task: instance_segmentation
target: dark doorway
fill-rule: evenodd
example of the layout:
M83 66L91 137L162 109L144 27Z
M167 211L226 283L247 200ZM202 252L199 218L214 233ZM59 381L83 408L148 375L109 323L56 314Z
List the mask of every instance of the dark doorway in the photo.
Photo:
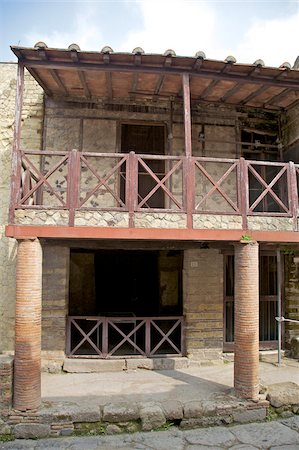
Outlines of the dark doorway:
M160 125L148 125L122 124L121 129L121 152L126 153L133 151L138 154L164 155L165 151L165 127ZM146 169L139 164L138 169L138 203L144 199L151 191L156 186L156 182ZM146 202L144 207L151 208L164 208L164 192L160 187ZM146 164L160 180L165 176L165 161L157 159L158 160L145 160ZM124 180L121 178L121 198L124 198L125 186Z
M182 293L182 252L174 250L89 250L71 250L70 272L70 287L67 351L68 356L85 356L92 355L100 358L121 357L182 355L184 350L183 340Z

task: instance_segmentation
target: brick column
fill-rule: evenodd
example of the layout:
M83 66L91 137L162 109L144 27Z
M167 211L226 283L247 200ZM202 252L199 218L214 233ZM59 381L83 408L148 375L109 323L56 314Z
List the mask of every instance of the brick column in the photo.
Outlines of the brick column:
M41 401L41 305L42 283L42 252L39 239L33 239L20 240L18 244L17 264L16 273L16 307L15 330L15 351L14 374L14 405L15 409L24 410L29 410L39 408Z
M249 242L235 244L235 287L234 302L235 306L234 359L234 385L236 394L243 398L247 398L256 399L259 392L259 248L257 242Z

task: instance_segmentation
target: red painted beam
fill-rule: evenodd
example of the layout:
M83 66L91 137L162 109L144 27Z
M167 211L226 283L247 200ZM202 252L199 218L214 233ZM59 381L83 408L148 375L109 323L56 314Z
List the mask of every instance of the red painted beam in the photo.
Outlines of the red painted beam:
M286 231L262 231L226 230L204 229L167 229L145 228L109 228L87 227L47 226L35 226L7 225L5 232L6 236L18 239L33 237L43 238L80 239L103 239L156 240L209 241L240 241L242 235L247 234L251 236L253 240L260 242L287 243L299 243L299 233Z

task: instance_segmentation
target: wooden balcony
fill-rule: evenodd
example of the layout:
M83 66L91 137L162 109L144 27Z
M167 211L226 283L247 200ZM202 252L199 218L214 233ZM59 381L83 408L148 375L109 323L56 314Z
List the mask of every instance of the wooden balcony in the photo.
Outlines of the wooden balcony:
M51 151L21 151L11 197L10 223L20 225L44 225L139 228L169 228L202 229L207 228L220 229L297 231L298 211L298 183L299 165L292 163L259 161L186 156L166 156L129 153L96 153L73 150L69 152ZM156 161L162 161L165 169L162 173L155 170Z

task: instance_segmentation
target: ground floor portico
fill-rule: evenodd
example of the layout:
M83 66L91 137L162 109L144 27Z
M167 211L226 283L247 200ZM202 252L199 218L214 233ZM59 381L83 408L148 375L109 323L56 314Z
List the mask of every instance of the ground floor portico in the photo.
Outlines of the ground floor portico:
M30 410L40 406L40 379L41 365L50 367L53 363L62 368L65 358L122 359L187 357L188 360L203 363L221 360L228 334L233 332L234 368L234 384L237 395L246 398L256 399L259 392L259 309L260 287L259 279L261 250L259 244L253 241L219 243L215 242L196 243L119 241L63 241L28 239L19 239L17 273L16 336L14 387L14 406L18 409ZM228 321L228 312L225 308L229 283L233 291L234 314ZM262 317L262 322L268 323L269 329L273 328L274 318L268 312L268 317ZM274 284L277 267L272 268L267 274L273 278L267 283ZM233 275L227 263L229 253L234 259ZM269 348L275 341L276 333L270 335ZM273 316L278 309L272 308Z

